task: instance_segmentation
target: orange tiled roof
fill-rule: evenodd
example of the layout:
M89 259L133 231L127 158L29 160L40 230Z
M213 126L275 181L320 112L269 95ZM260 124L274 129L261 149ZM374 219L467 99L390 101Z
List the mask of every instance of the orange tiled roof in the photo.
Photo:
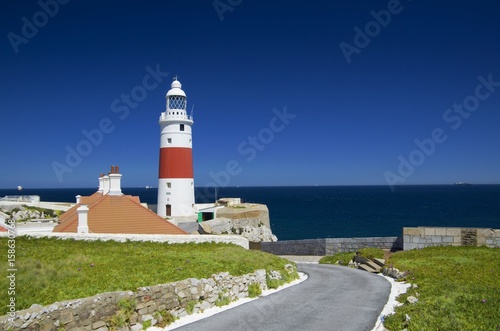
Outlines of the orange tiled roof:
M109 233L132 234L188 234L184 230L165 220L150 210L141 205L138 197L126 195L106 195L96 192L91 196L85 197L81 197L80 204L88 204L88 225L90 233ZM81 205L76 205L60 216L60 223L53 230L53 232L77 232L78 222L78 217L77 208Z

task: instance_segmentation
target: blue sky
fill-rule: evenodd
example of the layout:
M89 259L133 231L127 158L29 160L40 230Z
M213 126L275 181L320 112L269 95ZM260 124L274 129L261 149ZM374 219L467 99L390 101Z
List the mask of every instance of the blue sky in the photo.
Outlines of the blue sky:
M0 84L0 188L86 187L96 186L99 173L109 171L110 165L120 165L123 186L157 186L159 147L158 117L165 108L165 94L177 74L188 97L188 110L194 106L193 147L195 186L450 184L459 181L478 183L500 183L500 2L491 0L438 3L430 1L287 1L212 0L201 1L94 1L62 0L20 1L8 0L1 3Z

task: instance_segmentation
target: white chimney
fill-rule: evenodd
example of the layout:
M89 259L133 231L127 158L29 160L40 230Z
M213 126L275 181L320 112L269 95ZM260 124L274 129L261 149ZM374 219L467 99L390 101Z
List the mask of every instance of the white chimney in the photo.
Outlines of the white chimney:
M121 186L121 179L122 175L120 174L110 174L109 177L109 195L122 195Z
M99 185L98 192L100 192L102 194L104 190L104 186L103 179L104 176L101 172L99 179Z
M102 194L104 195L109 193L110 185L110 179L108 175L102 177Z
M88 210L88 205L81 205L81 206L77 208L78 218L78 222L77 233L89 233L88 222L88 214L89 208Z
M74 198L76 198L76 204L80 204L81 199L81 195L78 195Z
M122 195L121 186L121 179L122 175L118 173L118 166L112 166L111 168L111 172L109 175L109 195Z

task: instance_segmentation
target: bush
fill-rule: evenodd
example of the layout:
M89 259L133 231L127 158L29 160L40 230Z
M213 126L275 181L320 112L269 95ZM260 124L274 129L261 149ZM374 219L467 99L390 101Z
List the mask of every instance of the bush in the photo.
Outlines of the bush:
M266 284L269 289L276 289L280 287L284 282L278 279L273 279L267 278L266 280Z
M164 328L174 322L177 318L169 312L165 310L160 310L162 311L156 311L154 315L157 320L159 320L160 321L156 324L160 327Z
M191 315L193 312L196 305L196 302L191 300L191 301L188 302L185 309L188 314Z
M145 330L150 327L152 326L152 320L146 320L148 321L144 321L142 324L142 329Z
M125 326L130 324L130 318L134 311L136 307L136 301L130 298L126 298L120 300L117 304L119 309L116 314L109 319L108 323L111 329L119 329Z
M258 283L250 283L248 287L248 296L251 298L257 297L261 295L262 294L262 290L260 284Z
M226 291L222 292L219 292L218 297L218 299L216 299L215 304L217 307L221 307L225 305L227 305L232 302L231 298L230 297L227 293Z

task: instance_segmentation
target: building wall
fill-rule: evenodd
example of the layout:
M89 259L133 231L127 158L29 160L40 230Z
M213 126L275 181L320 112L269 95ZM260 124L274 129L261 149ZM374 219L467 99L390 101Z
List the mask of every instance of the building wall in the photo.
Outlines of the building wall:
M360 238L325 238L317 239L295 240L271 242L261 242L261 250L267 252L278 255L312 255L321 256L330 255L341 252L355 251L366 247L397 250L403 249L403 237L362 237Z
M458 246L480 246L484 245L490 247L500 247L500 230L498 229L481 228L437 227L404 227L403 232L404 250L409 250L419 248L423 248L431 246L449 245Z

